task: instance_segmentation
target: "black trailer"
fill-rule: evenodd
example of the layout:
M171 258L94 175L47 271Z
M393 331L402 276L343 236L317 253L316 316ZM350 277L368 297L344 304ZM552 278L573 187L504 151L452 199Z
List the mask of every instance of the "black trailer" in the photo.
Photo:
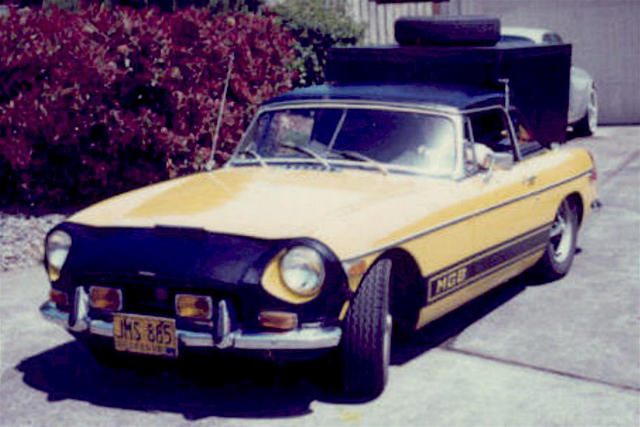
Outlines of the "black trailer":
M504 90L507 79L510 93L510 102L522 112L541 143L548 145L552 142L565 142L569 94L569 82L571 62L571 44L537 46L498 42L490 36L479 41L474 33L471 39L457 37L454 45L444 43L442 37L434 42L415 36L415 27L411 27L411 37L398 33L399 27L396 23L396 38L405 44L415 42L415 45L398 45L334 48L329 52L326 70L327 79L332 85L359 84L419 83L437 86L454 84L485 87L492 89ZM419 19L428 29L436 22L442 30L442 19Z

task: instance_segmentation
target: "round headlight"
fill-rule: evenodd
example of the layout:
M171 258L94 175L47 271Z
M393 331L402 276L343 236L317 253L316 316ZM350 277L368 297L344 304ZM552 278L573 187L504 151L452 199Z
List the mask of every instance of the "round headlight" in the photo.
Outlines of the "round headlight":
M62 230L57 230L50 234L46 243L46 249L47 261L50 267L53 267L60 272L65 262L71 246L71 236Z
M291 249L284 255L280 261L280 269L282 278L286 286L295 293L302 296L311 296L318 292L323 283L325 276L324 264L321 255L313 249L303 246L296 246Z

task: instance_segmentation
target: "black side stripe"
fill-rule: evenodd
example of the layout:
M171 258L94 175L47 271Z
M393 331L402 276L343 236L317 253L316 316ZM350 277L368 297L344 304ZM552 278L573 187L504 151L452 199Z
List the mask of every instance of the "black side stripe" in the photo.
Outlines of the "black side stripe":
M543 249L548 242L551 223L549 223L523 234L494 246L434 273L425 278L427 289L427 305L435 302L509 266Z

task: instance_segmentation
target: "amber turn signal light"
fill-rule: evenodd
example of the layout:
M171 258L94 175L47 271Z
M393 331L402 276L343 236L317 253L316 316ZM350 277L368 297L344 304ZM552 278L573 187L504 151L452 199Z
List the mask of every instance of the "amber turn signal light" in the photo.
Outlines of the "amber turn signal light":
M89 290L89 300L91 307L108 311L117 311L122 309L122 293L120 289L97 286L92 286Z
M274 329L289 330L293 329L297 327L298 321L297 314L293 313L284 312L276 311L262 311L259 315L259 321L262 327Z
M60 269L50 264L48 267L48 273L50 281L53 282L57 281L60 277Z
M176 313L178 316L190 318L207 320L212 318L213 312L213 305L212 298L208 296L185 294L177 294L175 298L175 305Z
M56 289L51 289L50 292L50 300L59 306L68 306L69 304L68 297L67 293Z
M365 273L367 269L367 265L365 261L364 260L360 260L360 261L350 265L347 271L348 276L352 277L356 276L361 276Z

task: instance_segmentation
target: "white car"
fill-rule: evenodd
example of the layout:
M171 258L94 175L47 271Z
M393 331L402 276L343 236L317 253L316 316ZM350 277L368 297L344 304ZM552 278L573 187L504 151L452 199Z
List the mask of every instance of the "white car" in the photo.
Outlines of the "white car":
M596 85L594 79L584 70L578 67L572 66L570 76L570 91L568 115L568 123L573 129L575 135L591 135L596 131L597 123L598 107ZM564 43L561 37L556 33L549 30L537 28L513 27L501 27L502 41L527 42L538 44L558 44Z

